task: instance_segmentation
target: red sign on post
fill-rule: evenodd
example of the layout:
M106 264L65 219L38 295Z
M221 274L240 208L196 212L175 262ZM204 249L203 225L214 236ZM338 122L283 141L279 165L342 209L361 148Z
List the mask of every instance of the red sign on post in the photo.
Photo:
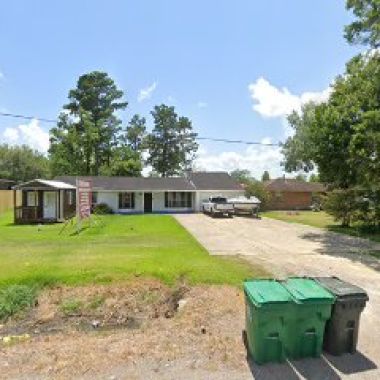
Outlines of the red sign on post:
M85 219L90 217L91 213L92 195L92 182L88 180L77 179L76 186L77 184L77 216L79 220Z

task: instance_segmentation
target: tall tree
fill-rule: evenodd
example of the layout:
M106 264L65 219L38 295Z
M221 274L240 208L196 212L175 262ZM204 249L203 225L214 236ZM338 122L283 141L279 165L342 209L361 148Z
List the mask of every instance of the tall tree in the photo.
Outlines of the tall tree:
M314 173L312 173L309 178L309 182L313 183L318 182L320 182L319 175Z
M124 135L122 139L125 144L133 151L141 154L145 148L146 130L146 119L143 117L141 117L137 114L135 114L130 121L127 126L124 132Z
M246 184L252 180L252 176L250 171L246 169L237 169L230 172L230 176L236 181L242 184Z
M50 176L48 159L42 154L35 150L34 150L27 146L11 146L4 144L0 146L0 178L3 178L23 182L37 178L45 178Z
M303 169L310 170L316 165L322 181L330 184L337 188L349 188L355 186L359 186L363 188L376 188L380 182L380 52L357 56L347 64L346 73L335 80L329 102L318 105L309 104L305 107L300 115L294 114L288 119L295 131L294 136L288 139L282 148L285 155L285 166L288 171Z
M191 166L196 150L197 152L198 145L195 140L197 134L193 132L191 121L185 117L178 117L175 111L174 107L170 107L163 104L154 108L152 114L154 121L154 127L152 132L148 137L148 143L149 157L147 162L152 165L154 171L164 177L179 174Z
M117 145L121 121L115 116L115 111L127 108L127 103L122 101L123 92L119 90L113 80L105 72L94 71L79 77L76 88L69 91L69 103L63 107L69 112L68 118L61 114L57 127L51 130L51 143L50 156L55 165L55 170L66 170L56 174L67 174L98 175L102 166L110 166L113 150ZM77 161L71 165L74 156Z
M262 180L263 182L265 181L269 181L270 179L270 175L268 171L266 170L265 170L262 176Z
M306 182L307 178L307 176L305 174L301 173L300 173L296 175L295 180L302 182Z
M124 145L114 148L110 165L105 165L100 168L100 175L117 176L123 176L140 177L142 169L142 162L140 153L134 151L129 147Z
M380 0L346 0L346 8L352 11L356 19L350 24L345 27L345 37L349 43L360 43L375 48L380 47Z

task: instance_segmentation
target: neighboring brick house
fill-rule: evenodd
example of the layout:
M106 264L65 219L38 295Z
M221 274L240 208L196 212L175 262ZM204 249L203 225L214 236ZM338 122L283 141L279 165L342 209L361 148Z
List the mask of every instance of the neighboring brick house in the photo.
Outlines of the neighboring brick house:
M322 194L326 192L324 185L320 183L313 183L301 181L295 179L280 178L272 180L266 181L265 180L264 185L271 195L271 198L268 207L269 209L278 210L298 210L309 209L313 202L313 195L318 194Z

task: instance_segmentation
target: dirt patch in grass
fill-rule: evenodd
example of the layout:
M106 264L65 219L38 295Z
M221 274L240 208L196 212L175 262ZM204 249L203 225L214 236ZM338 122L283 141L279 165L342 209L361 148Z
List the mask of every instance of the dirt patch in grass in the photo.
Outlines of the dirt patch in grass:
M182 284L170 288L158 282L142 280L133 284L69 288L65 287L48 290L41 293L37 307L21 320L10 320L0 331L0 335L15 333L30 333L31 339L12 345L0 345L0 372L7 377L91 378L103 378L113 374L116 369L125 376L134 368L147 365L154 371L160 371L175 363L181 362L188 369L215 370L222 367L239 370L246 365L246 354L241 336L244 325L244 302L241 290L228 286L196 286L190 288ZM65 300L71 300L68 307L61 307ZM98 320L99 326L95 328L91 324Z
M185 284L179 283L173 287L166 286L157 281L150 281L144 280L121 285L96 285L77 287L58 287L41 292L35 307L22 314L9 319L8 323L4 325L1 331L1 335L32 334L36 335L70 331L75 330L79 331L96 330L100 331L127 328L140 328L149 320L162 317L169 318L173 317L178 307L178 303L185 295L189 289Z

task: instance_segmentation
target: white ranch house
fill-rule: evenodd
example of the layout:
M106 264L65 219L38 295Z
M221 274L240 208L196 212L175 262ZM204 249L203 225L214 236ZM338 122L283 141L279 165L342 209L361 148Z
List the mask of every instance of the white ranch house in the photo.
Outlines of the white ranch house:
M192 172L183 177L169 177L165 178L145 177L106 177L102 176L90 177L60 176L55 180L75 186L77 178L85 180L91 180L93 191L93 204L105 203L116 213L126 214L131 213L169 213L200 212L202 202L212 195L221 195L229 198L244 195L244 190L227 172Z

